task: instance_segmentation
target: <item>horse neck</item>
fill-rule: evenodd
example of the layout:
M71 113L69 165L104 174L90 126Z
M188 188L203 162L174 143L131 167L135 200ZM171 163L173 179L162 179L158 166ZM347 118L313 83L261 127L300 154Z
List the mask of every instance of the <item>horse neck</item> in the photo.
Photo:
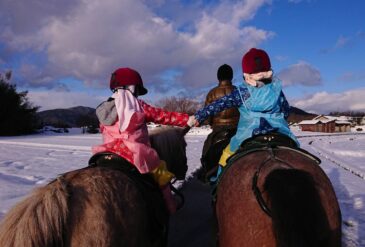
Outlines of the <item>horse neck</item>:
M177 178L183 178L185 175L187 167L186 160L186 144L182 130L175 128L171 128L168 127L164 128L159 128L150 132L150 141L151 145L157 152L160 158L166 162L169 170L175 174Z

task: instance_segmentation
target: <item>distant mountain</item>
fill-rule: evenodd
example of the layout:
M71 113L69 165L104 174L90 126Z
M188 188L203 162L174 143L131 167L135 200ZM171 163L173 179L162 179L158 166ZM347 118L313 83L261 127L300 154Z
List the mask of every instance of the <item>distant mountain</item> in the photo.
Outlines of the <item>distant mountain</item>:
M290 107L290 111L288 119L289 124L290 123L297 123L303 120L310 120L318 116L317 114L309 113L305 111L295 107L291 106Z
M42 125L50 125L56 127L75 127L88 126L92 125L97 126L98 124L98 120L95 113L95 109L93 108L81 106L76 106L78 107L74 107L66 109L56 109L43 111L36 113Z
M43 125L50 125L56 127L75 127L88 126L92 125L94 126L98 126L98 120L95 113L95 109L93 108L81 106L64 109L56 109L43 111L36 113ZM298 108L291 106L288 121L290 123L297 123L303 120L308 120L312 119L318 115L309 113L302 110Z

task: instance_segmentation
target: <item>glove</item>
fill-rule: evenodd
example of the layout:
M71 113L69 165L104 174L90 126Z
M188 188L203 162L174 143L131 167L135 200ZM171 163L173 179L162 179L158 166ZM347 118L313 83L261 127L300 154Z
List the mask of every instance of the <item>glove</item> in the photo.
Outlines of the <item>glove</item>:
M173 173L169 172L167 169L166 162L162 160L161 161L158 167L151 171L150 173L154 179L158 184L161 187L166 185L171 181L173 177L175 177Z

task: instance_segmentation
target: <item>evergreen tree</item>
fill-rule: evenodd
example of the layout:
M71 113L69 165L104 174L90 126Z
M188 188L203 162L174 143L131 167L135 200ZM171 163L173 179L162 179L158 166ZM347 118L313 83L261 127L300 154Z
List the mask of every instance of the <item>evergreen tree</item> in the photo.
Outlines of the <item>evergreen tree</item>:
M28 91L21 92L17 92L16 85L9 83L11 76L11 72L8 72L4 74L0 74L0 136L9 135L17 135L28 134L34 132L37 126L37 122L36 113L39 107L34 107L28 100L27 95Z

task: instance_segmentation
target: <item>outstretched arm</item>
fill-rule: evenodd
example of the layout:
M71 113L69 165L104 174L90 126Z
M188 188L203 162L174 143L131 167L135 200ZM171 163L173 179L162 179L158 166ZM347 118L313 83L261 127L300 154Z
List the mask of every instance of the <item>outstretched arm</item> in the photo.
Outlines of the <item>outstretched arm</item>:
M144 111L146 117L146 121L148 122L152 122L165 125L170 125L182 127L186 126L189 118L188 114L184 113L175 112L171 112L164 110L163 109L154 107L139 99L139 101Z
M222 97L216 100L210 104L201 109L197 111L194 115L199 124L200 124L204 121L210 116L216 115L218 113L229 108L242 106L241 105L243 104L243 100L245 100L250 96L248 92L247 88L240 88L240 90L237 89L237 88L233 90L231 94Z

